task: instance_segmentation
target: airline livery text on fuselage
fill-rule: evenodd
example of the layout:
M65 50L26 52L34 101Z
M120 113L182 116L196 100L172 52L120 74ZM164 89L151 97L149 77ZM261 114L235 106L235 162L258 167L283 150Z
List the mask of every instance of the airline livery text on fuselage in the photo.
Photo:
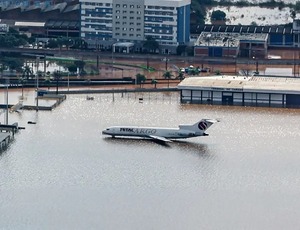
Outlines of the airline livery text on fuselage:
M152 135L156 133L156 129L152 129L138 128L120 128L120 132L122 133L123 132L127 132L131 133L140 134Z

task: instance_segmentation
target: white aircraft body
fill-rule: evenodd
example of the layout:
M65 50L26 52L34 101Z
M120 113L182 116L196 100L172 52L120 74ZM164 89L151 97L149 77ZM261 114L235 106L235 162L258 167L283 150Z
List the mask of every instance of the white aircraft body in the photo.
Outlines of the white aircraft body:
M192 125L181 125L177 128L152 127L128 126L116 126L110 127L102 131L102 134L106 135L110 135L113 137L120 136L139 137L151 139L164 142L173 142L169 139L179 139L195 137L200 136L209 136L205 132L210 126L219 121L214 119L202 119L202 120Z

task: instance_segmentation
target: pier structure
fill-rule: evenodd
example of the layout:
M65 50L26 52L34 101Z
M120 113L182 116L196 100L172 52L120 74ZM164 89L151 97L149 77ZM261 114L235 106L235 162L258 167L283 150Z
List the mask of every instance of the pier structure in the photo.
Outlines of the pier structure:
M14 123L10 125L6 124L0 124L0 152L4 150L8 145L13 138L14 138L14 134L18 132L19 129L24 129L24 127L20 127L19 128L18 123Z

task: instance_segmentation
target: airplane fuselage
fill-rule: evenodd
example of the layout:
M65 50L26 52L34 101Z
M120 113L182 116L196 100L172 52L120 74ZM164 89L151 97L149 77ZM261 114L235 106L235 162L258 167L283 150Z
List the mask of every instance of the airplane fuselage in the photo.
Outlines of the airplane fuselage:
M203 119L192 125L181 125L177 128L153 127L128 126L116 126L110 127L102 131L102 134L109 135L113 137L120 136L124 136L137 137L148 138L159 141L168 142L172 141L168 139L174 139L187 138L199 136L208 136L205 132L211 125L219 121L212 119Z
M199 136L201 135L196 135L196 133L192 131L186 130L182 130L178 128L168 128L148 127L128 126L127 127L121 126L116 126L105 129L102 133L113 136L134 136L141 137L158 136L162 137L175 139L180 138L186 138L195 136Z

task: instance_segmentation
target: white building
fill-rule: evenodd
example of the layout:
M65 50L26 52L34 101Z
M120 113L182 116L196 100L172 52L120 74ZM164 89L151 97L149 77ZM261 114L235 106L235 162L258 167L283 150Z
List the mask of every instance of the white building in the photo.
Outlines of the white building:
M155 39L161 45L165 47L164 53L168 53L172 50L167 47L176 47L180 44L184 44L189 42L190 28L190 0L131 0L127 1L119 0L80 0L81 6L81 37L87 41L89 45L98 47L101 49L110 49L112 45L118 42L132 42L136 45L134 49L139 49L143 41L149 36Z

